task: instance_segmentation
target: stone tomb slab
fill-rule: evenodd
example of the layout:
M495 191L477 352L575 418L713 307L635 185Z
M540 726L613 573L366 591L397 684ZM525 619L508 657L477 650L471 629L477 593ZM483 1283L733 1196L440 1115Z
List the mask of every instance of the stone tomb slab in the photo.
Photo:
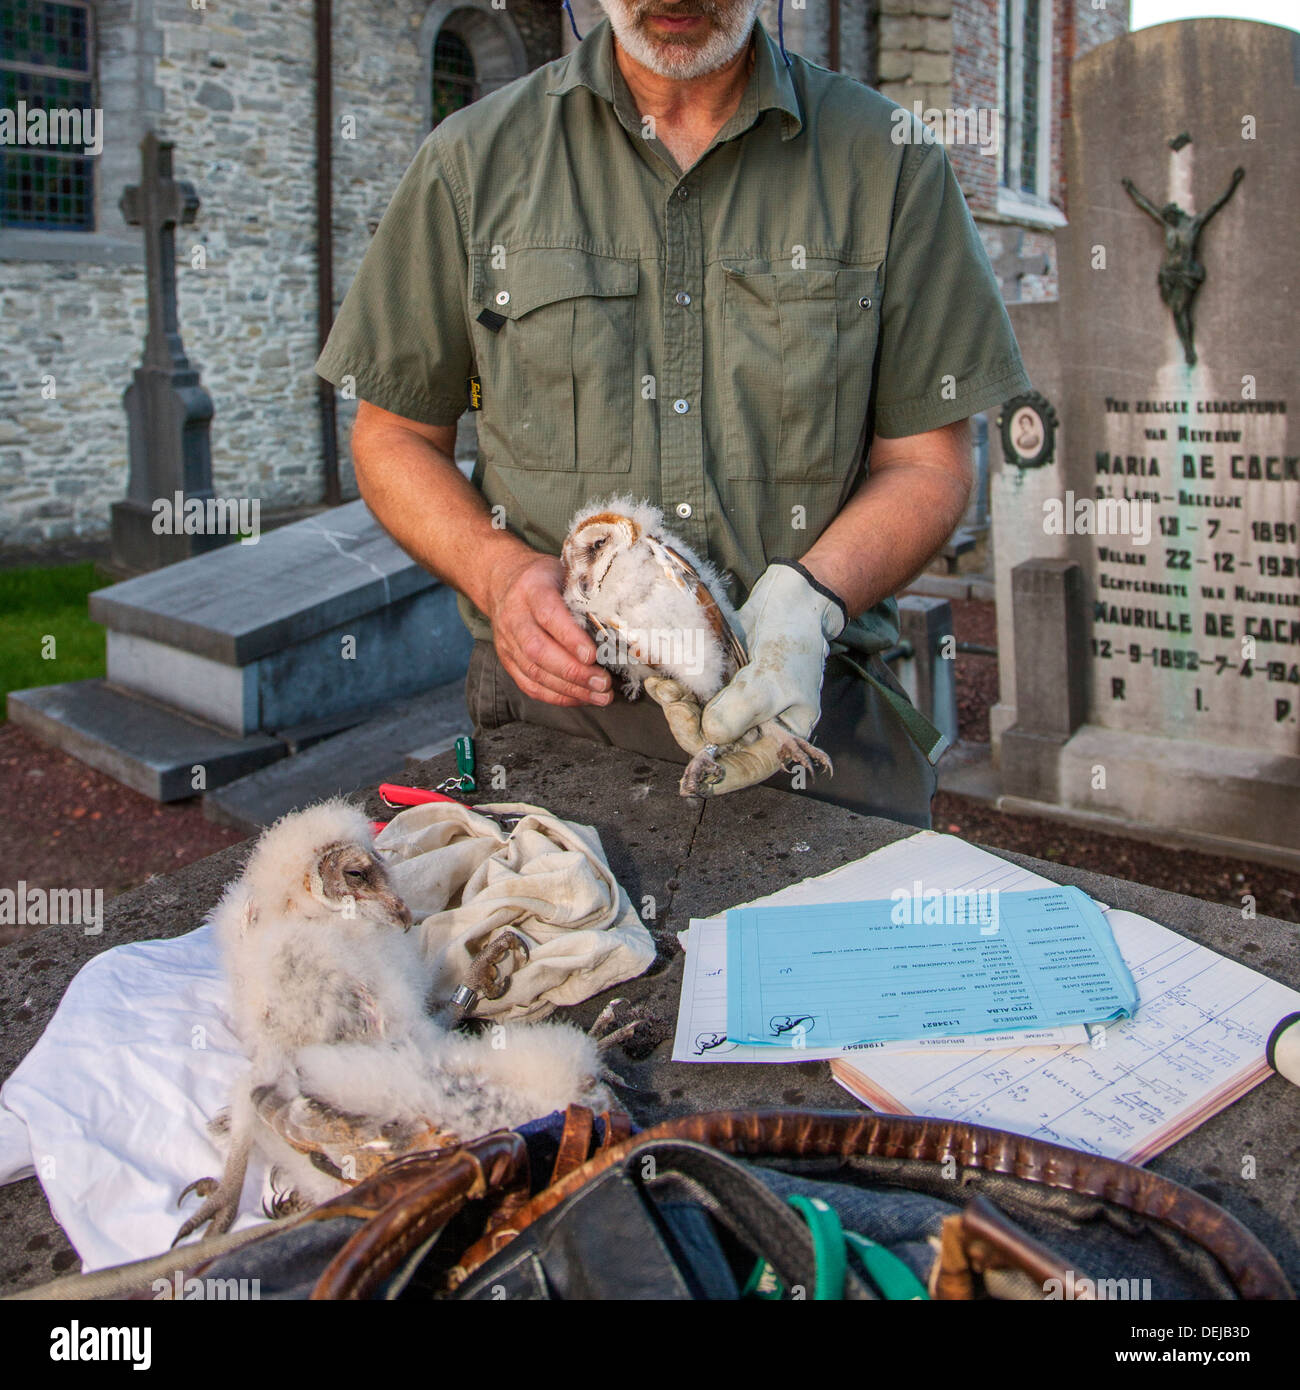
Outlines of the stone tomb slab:
M90 615L108 629L108 670L111 681L239 735L294 726L414 694L463 675L471 643L456 611L454 594L396 547L360 500L264 534L255 545L237 544L98 591L90 599Z
M94 679L10 692L7 703L8 717L41 738L145 796L164 803L196 796L194 767L202 766L206 788L237 780L284 757L286 748L277 738L258 733L239 737L117 688L102 680Z
M649 973L563 1014L587 1026L609 997L625 998L619 1016L642 1020L617 1068L636 1089L623 1094L624 1102L642 1124L702 1109L783 1105L855 1110L854 1100L831 1081L827 1064L760 1065L682 1064L669 1061L683 959L674 936L689 921L827 870L915 832L911 826L852 813L766 786L700 804L677 795L681 767L517 723L484 735L477 748L485 799L521 800L597 827L613 869L636 905L654 911L648 922L660 952ZM1293 1160L1300 1137L1295 1088L1275 1076L1150 1162L1150 1168L1207 1194L1265 1241L1295 1284L1300 1285L1300 1172ZM7 1024L0 1042L0 1075L7 1075L35 1042L77 969L100 950L125 941L176 936L197 926L248 854L245 843L152 881L106 905L103 934L93 938L55 927L0 949L0 1007ZM1300 987L1292 924L1262 917L1243 923L1238 910L1023 856L994 851L1056 882L1075 884L1104 903L1141 913L1293 987ZM0 1289L15 1291L68 1271L71 1256L34 1178L0 1189L0 1216L10 1237L0 1252ZM454 758L447 754L419 768L419 780L431 786L454 772ZM1258 1177L1240 1177L1243 1154L1254 1156ZM494 767L505 786L486 789ZM380 808L373 794L365 804L373 814Z

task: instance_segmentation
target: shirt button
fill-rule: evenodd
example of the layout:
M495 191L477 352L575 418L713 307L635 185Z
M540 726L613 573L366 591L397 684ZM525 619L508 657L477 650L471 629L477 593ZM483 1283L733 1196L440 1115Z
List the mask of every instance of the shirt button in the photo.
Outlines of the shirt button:
M688 402L684 399L679 398L673 402L674 411L680 415L688 412L690 407Z
M688 503L678 503L675 509L678 517L684 520L689 519L693 511L692 506Z
M676 191L676 195L680 201L689 198L689 189L684 186L679 186Z
M509 291L501 290L495 295L495 302L499 305L503 306L509 303L510 297Z
M860 309L869 310L872 306L872 300L868 297L864 297L859 300Z
M689 293L682 291L678 291L675 297L676 303L682 306L688 306L691 302L691 297Z

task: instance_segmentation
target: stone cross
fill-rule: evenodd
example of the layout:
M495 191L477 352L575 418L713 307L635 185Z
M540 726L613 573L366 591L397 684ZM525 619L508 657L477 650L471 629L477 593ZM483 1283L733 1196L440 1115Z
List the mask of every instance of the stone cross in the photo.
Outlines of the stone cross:
M174 229L194 222L200 203L192 184L172 177L172 146L150 131L141 142L142 174L140 184L126 188L119 203L126 222L143 228L149 321L143 357L123 398L129 425L130 472L127 499L112 505L112 551L115 565L129 571L150 570L216 547L230 537L201 532L185 535L174 500L178 493L205 503L213 497L209 433L214 404L185 355L179 332ZM168 503L163 515L171 520L160 532L155 526L156 502Z

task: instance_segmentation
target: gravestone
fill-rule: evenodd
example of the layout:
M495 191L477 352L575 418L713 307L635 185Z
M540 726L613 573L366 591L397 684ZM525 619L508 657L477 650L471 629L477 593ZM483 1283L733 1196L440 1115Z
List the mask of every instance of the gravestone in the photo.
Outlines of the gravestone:
M127 498L112 505L112 560L127 571L150 571L225 544L231 538L207 528L187 534L183 525L173 524L160 534L155 528L155 504L164 500L179 519L184 507L174 505L177 495L205 506L213 497L209 433L214 404L184 352L178 322L174 228L191 224L197 215L199 200L191 184L172 177L172 144L160 141L152 130L141 141L141 184L125 188L120 204L126 223L143 228L147 277L148 325L143 357L122 400L128 417L130 467Z
M1070 225L1058 232L1060 303L1013 306L1013 321L1039 395L1004 406L993 495L998 585L1001 702L992 719L1005 797L1286 862L1300 862L1300 435L1300 360L1294 193L1300 179L1300 34L1269 25L1207 18L1164 25L1119 38L1086 54L1071 70L1072 115L1064 129ZM1075 686L1069 701L1033 677L1046 669Z

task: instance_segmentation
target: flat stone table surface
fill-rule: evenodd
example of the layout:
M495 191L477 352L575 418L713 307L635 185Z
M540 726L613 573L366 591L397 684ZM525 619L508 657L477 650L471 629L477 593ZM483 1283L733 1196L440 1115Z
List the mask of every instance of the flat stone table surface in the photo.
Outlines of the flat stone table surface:
M625 1093L624 1102L641 1124L700 1109L763 1105L855 1109L856 1101L830 1079L829 1064L678 1064L669 1060L684 957L675 938L692 916L707 916L807 877L819 875L915 832L903 823L864 817L782 790L761 787L703 803L683 800L676 791L680 767L515 723L484 736L476 749L482 801L524 801L598 829L612 868L638 909L646 896L654 898L652 929L660 954L647 974L612 991L628 1001L619 1017L642 1020L615 1069L638 1090ZM1262 1238L1300 1289L1300 1090L1275 1075L1151 1162L1149 1167L1214 1199ZM177 936L198 926L247 855L248 841L147 883L107 904L102 935L88 937L73 929L49 928L0 950L0 1075L7 1076L39 1037L73 975L92 955L123 942ZM1136 911L1293 987L1300 987L1296 926L1272 918L1242 919L1239 905L1215 904L1015 854L994 851L1057 882L1077 885L1106 904ZM77 1269L78 1259L52 1217L35 1178L0 1188L0 1289L10 1292ZM431 787L456 770L449 753L418 767L410 781ZM586 1027L608 994L565 1012ZM504 769L505 789L489 790L493 767ZM373 795L366 805L377 818L381 809Z

